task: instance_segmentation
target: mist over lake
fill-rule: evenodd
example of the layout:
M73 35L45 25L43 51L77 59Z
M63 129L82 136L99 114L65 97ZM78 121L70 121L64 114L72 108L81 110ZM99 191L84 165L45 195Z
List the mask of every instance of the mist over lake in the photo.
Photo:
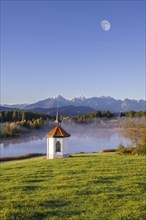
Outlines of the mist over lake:
M131 143L129 139L124 138L121 131L118 129L122 119L118 120L96 119L91 123L87 123L83 124L79 123L65 121L62 123L62 127L71 134L69 148L69 153L90 152L98 152L104 149L115 148L121 143L127 145ZM46 134L56 125L51 121L47 129L41 129L37 130L32 133L24 135L23 137L13 138L8 138L1 141L0 147L1 153L1 157L18 156L30 153L46 153L47 148L46 139Z

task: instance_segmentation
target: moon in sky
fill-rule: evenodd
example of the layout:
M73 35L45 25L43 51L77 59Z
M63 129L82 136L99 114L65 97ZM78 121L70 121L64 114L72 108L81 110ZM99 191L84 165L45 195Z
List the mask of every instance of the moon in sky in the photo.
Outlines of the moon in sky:
M109 21L107 20L102 20L101 22L101 26L104 31L109 31L111 27L111 25Z

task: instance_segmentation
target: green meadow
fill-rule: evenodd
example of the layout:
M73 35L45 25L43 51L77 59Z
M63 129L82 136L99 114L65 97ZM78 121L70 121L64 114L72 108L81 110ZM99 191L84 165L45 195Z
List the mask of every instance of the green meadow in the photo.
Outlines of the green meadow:
M142 220L146 219L146 177L145 173L146 163L146 158L143 156L131 156L119 155L115 153L91 154L87 154L73 155L71 158L48 160L44 157L1 163L1 214L0 219L5 220L60 220L70 219L71 220L126 220Z

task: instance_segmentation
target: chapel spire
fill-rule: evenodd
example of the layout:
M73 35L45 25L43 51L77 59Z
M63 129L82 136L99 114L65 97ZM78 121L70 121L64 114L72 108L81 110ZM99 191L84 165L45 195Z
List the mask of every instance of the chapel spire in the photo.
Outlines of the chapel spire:
M57 125L61 125L61 121L62 122L60 118L59 111L58 109L56 113L56 118L55 123L57 123Z

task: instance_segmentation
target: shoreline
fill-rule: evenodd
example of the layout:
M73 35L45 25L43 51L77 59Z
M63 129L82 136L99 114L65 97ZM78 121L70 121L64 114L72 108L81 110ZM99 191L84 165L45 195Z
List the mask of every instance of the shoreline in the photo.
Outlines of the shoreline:
M0 158L0 162L7 162L15 160L20 160L32 158L36 157L45 156L47 155L45 154L38 153L35 153L31 154L27 154L19 156L15 156L7 157Z
M31 154L26 154L18 156L16 156L4 157L0 158L0 162L7 162L16 160L20 160L32 158L36 157L45 156L46 156L46 154L40 153L29 153ZM90 154L105 153L114 153L118 150L116 149L107 149L97 152L81 152L72 154L71 153L69 157L72 157L72 155L85 155Z

